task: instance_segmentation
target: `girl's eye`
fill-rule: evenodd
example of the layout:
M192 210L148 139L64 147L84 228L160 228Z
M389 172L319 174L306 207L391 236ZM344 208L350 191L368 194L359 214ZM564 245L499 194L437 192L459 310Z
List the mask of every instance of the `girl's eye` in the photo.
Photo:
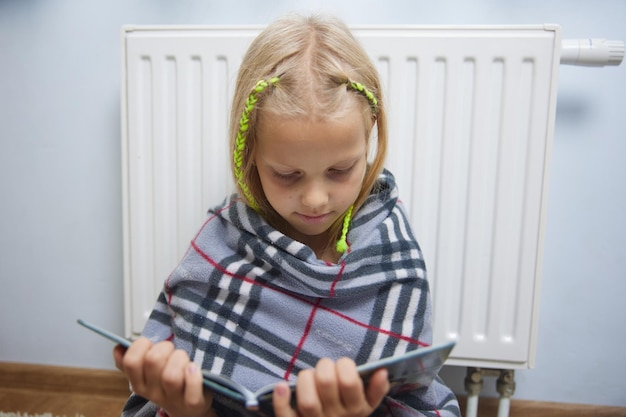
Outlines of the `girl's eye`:
M337 177L341 177L350 174L354 166L350 166L352 167L342 169L334 168L329 169L329 174L332 176Z
M273 175L278 179L284 181L292 181L296 179L298 175L298 173L297 172L283 173L277 171L273 171Z

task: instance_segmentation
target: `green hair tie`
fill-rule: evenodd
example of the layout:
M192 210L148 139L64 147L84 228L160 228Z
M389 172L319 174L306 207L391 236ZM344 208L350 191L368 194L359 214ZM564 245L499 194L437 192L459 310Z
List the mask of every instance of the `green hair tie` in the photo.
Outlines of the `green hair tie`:
M367 98L370 104L373 113L376 114L378 109L378 101L372 92L366 88L363 84L357 82L349 81L346 83L347 87L361 94Z
M351 220L353 210L354 206L351 205L345 215L343 222L342 233L340 238L336 244L336 250L340 253L344 253L348 249L347 236L348 231Z
M263 92L267 87L276 85L280 77L274 77L267 80L259 80L248 97L239 122L239 130L236 137L233 157L234 159L234 174L241 190L251 207L258 211L259 206L250 191L244 180L242 168L243 162L243 158L249 126L250 116L256 105L259 99L259 94Z

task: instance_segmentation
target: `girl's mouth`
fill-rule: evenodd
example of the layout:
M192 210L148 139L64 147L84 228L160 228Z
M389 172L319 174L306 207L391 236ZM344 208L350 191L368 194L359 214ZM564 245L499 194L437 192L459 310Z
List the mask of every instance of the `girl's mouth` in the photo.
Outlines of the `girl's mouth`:
M329 214L325 214L313 216L306 215L304 214L298 213L298 215L305 223L312 224L319 224L323 222L328 218Z

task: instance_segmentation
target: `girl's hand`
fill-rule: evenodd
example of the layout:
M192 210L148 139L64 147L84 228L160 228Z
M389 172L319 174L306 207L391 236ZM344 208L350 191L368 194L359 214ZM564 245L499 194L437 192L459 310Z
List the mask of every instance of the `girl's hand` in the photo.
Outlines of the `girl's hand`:
M351 359L342 358L335 363L329 359L323 359L319 361L315 369L305 370L299 373L296 388L297 410L293 410L290 405L290 391L286 383L280 383L275 387L273 404L276 417L292 417L296 416L307 417L334 417L345 416L364 417L373 413L389 390L389 385L386 369L378 370L371 378L368 386L364 388L363 383L356 369L356 365Z
M175 349L173 344L167 341L154 344L148 339L143 337L138 339L127 349L118 345L114 350L114 357L116 365L127 377L134 393L155 403L167 411L170 417L182 416L191 417L202 417L215 415L212 409L212 396L209 391L204 391L201 371L190 359L185 351Z

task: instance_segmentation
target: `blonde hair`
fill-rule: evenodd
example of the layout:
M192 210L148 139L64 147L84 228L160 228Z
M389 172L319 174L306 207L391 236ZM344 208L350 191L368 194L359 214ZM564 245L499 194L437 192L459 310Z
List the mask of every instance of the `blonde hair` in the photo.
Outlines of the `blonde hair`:
M364 50L346 25L337 18L319 15L309 16L290 15L279 19L268 26L253 40L242 61L235 88L230 119L230 148L236 155L231 161L232 172L240 195L275 227L281 231L285 223L267 201L253 159L256 142L256 124L260 113L267 112L287 118L315 118L319 120L326 120L336 117L356 105L361 106L368 142L373 126L377 127L376 152L368 167L361 190L351 209L356 212L370 193L384 165L387 145L386 115L378 72ZM331 241L336 240L343 226L341 218L332 226L329 234Z

